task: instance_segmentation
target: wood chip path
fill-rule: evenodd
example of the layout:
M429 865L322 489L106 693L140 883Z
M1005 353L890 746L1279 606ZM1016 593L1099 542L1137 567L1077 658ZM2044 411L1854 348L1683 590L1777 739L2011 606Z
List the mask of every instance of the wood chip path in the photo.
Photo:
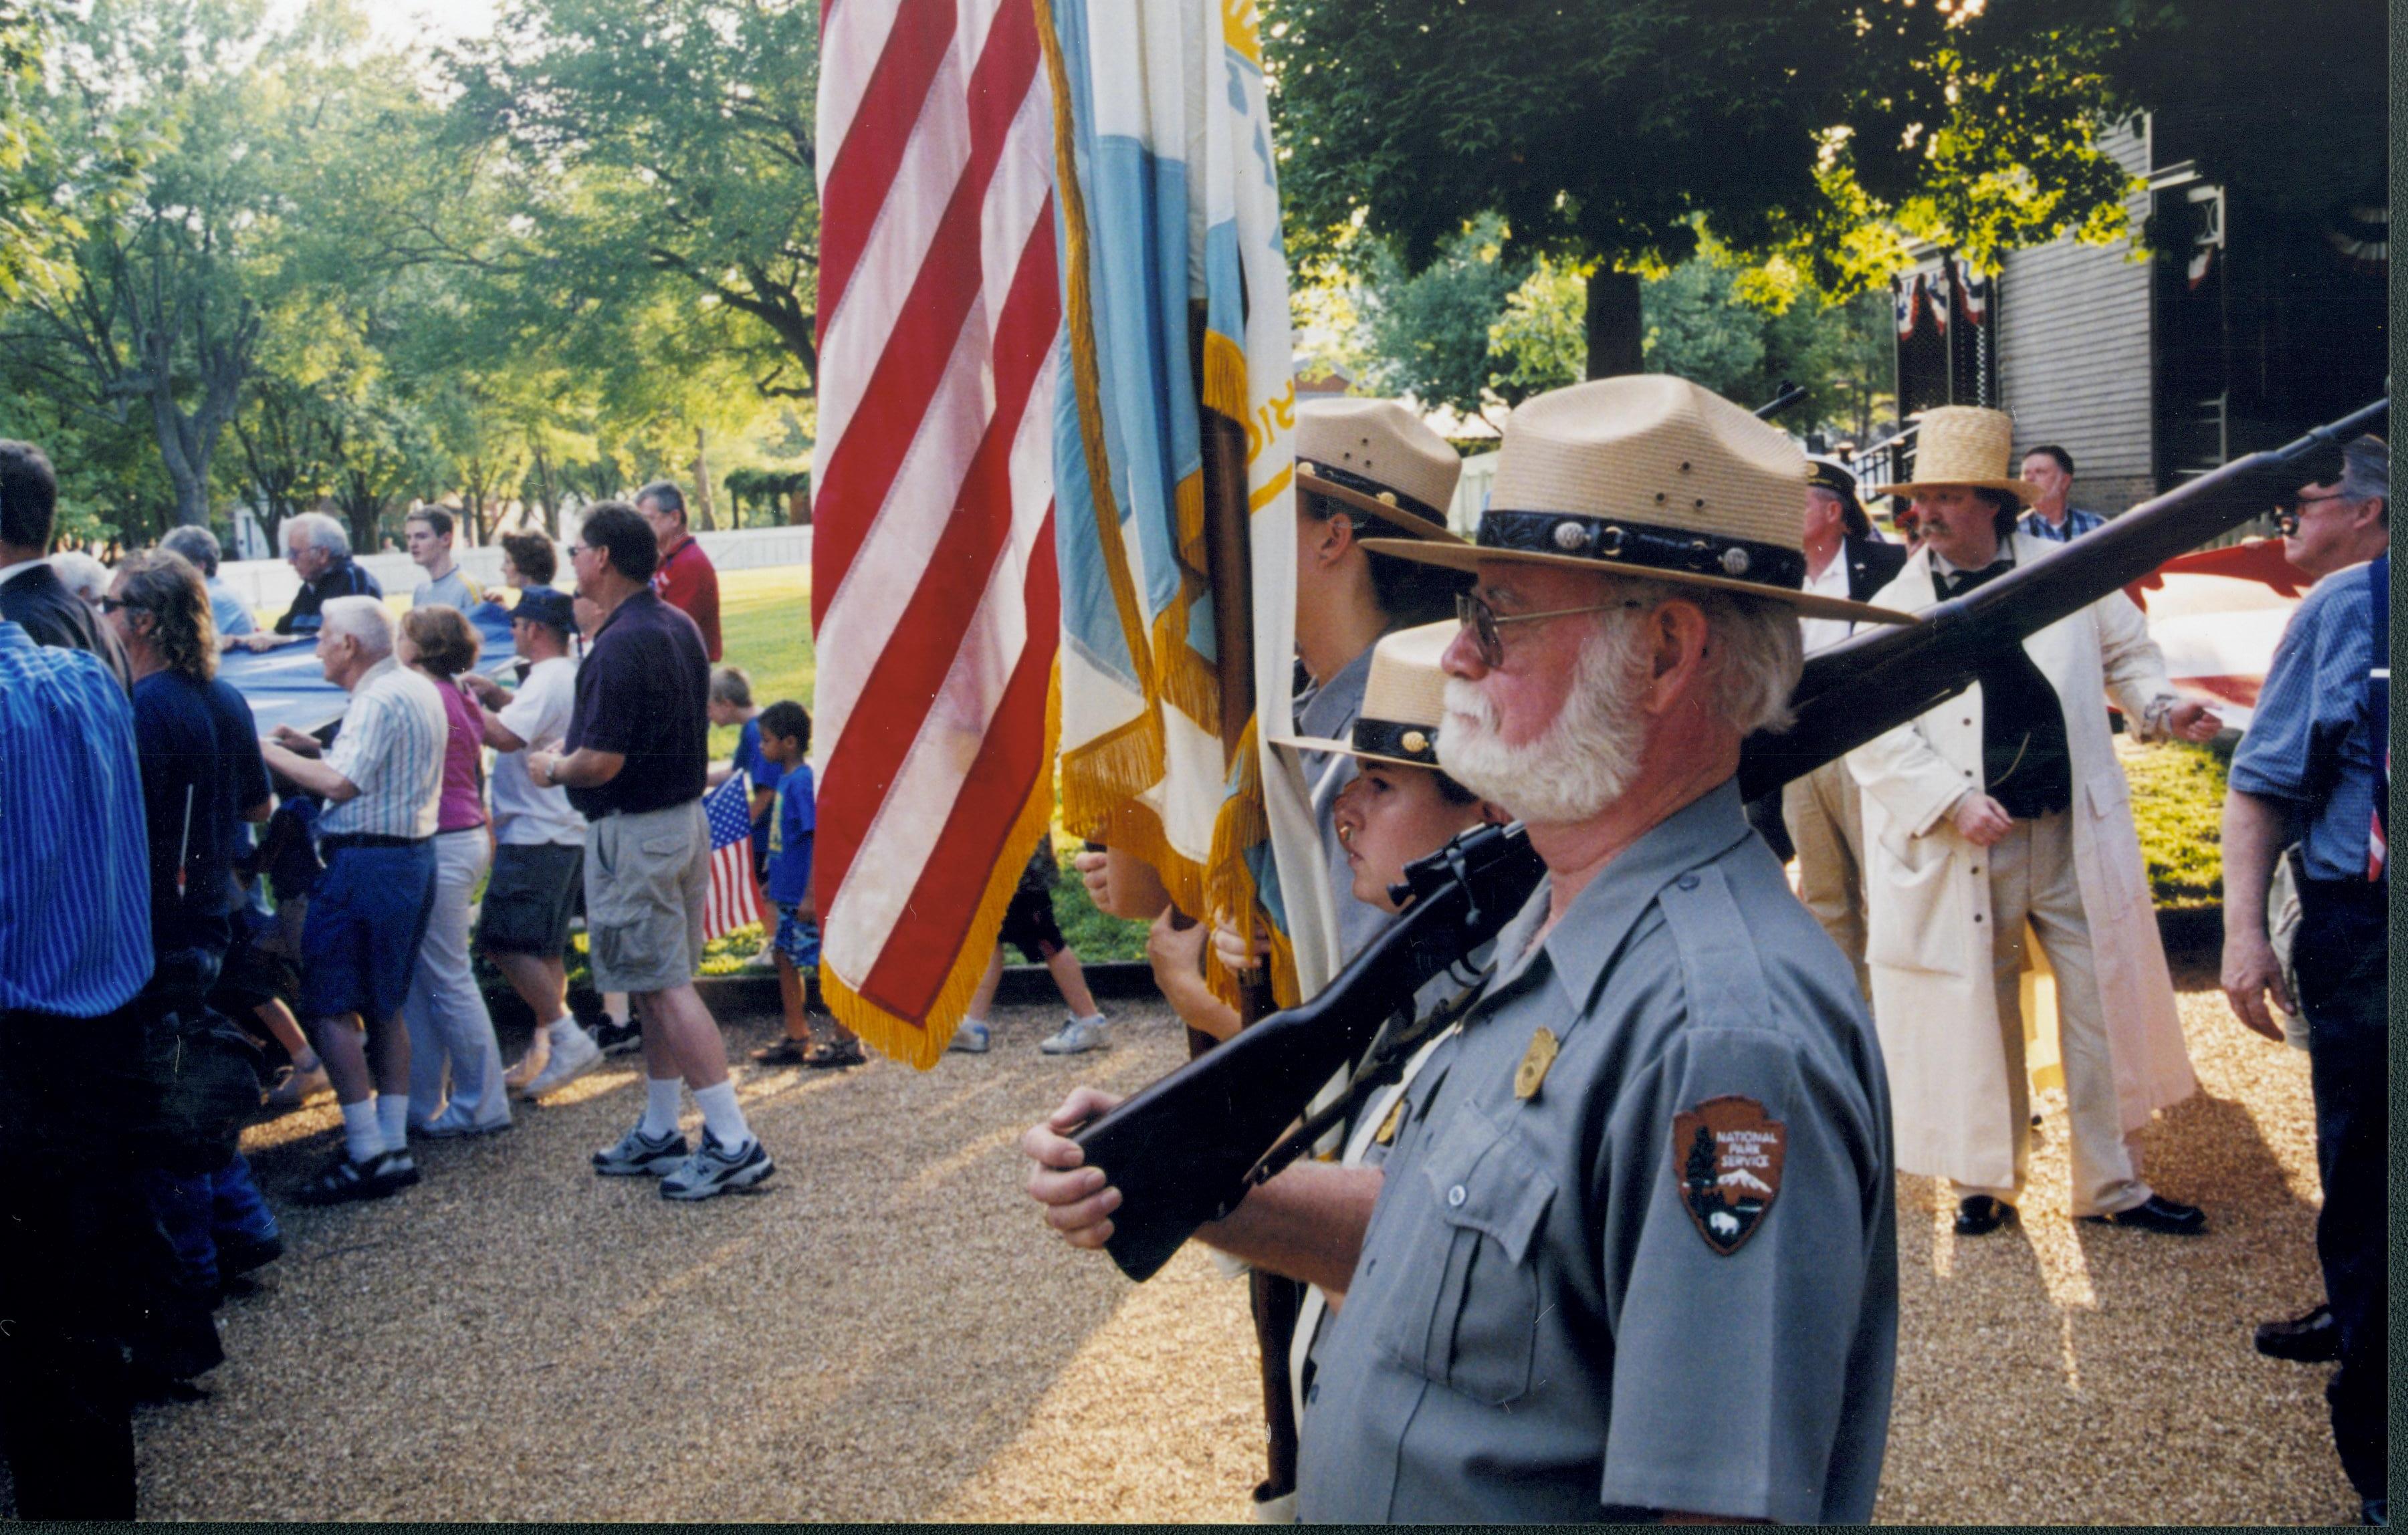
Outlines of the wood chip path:
M1050 1240L1023 1195L1015 1136L1079 1080L1126 1092L1172 1066L1183 1048L1166 1012L1124 1006L1110 1053L1061 1061L1035 1050L1059 1011L1005 1011L990 1055L951 1057L924 1075L882 1061L850 1073L743 1069L742 1097L781 1168L765 1193L681 1208L585 1166L638 1110L638 1067L615 1060L495 1139L426 1148L424 1184L388 1203L312 1212L283 1198L337 1141L328 1102L254 1129L249 1142L292 1251L221 1316L227 1356L205 1402L144 1410L137 1426L145 1516L185 1519L1222 1521L1241 1517L1259 1468L1260 1418L1244 1290L1192 1247L1145 1287ZM2262 1360L2249 1346L2253 1323L2304 1309L2320 1292L2311 1242L2315 1185L2305 1057L2247 1035L2200 973L2181 999L2204 1092L2146 1132L2147 1168L2163 1192L2207 1206L2214 1231L2195 1242L2073 1226L2064 1218L2063 1097L2052 1094L2025 1227L1972 1242L1953 1239L1948 1200L1923 1179L1901 1179L1902 1344L1880 1519L1922 1522L2319 1523L2349 1520L2357 1507L2331 1455L2320 1393L2327 1370ZM730 1020L737 1052L770 1037L771 1019Z

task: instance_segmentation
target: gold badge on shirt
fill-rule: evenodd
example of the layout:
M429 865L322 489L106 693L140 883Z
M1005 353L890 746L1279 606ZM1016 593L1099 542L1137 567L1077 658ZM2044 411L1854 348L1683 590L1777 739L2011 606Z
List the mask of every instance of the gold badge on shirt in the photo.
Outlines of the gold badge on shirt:
M1399 1129L1406 1104L1405 1097L1400 1093L1374 1133L1374 1143L1384 1146L1392 1145Z
M1515 1072L1513 1092L1516 1099L1528 1100L1537 1095L1558 1053L1559 1042L1553 1031L1543 1026L1535 1031L1529 1045Z

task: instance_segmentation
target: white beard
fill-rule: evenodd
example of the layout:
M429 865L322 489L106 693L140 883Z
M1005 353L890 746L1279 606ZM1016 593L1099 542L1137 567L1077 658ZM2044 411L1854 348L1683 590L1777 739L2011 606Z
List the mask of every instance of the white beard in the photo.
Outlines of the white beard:
M1437 747L1441 768L1457 782L1527 823L1562 824L1589 821L1621 796L1638 772L1646 733L1646 716L1638 700L1646 659L1641 624L1616 613L1583 644L1572 686L1556 718L1537 740L1522 746L1508 745L1497 736L1495 712L1476 682L1456 677L1447 681L1444 696L1446 716Z

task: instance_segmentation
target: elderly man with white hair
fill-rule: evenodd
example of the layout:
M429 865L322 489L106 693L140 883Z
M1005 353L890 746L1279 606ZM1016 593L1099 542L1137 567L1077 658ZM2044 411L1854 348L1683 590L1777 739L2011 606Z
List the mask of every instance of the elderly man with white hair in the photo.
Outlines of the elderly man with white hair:
M1661 1515L1821 1522L1868 1519L1883 1459L1893 1370L1897 1288L1885 1071L1848 963L1790 892L1782 868L1745 821L1735 775L1744 737L1782 720L1800 667L1800 616L1894 620L1899 615L1800 591L1803 458L1784 436L1730 403L1677 379L1640 376L1590 382L1535 398L1513 414L1476 546L1371 541L1366 547L1478 572L1452 647L1440 765L1465 786L1520 817L1548 877L1498 940L1495 976L1405 1091L1381 1169L1294 1164L1198 1235L1251 1262L1345 1294L1317 1348L1302 1428L1298 1515L1306 1521L1566 1522ZM1084 1088L1023 1140L1050 1223L1077 1246L1101 1245L1120 1195L1064 1133L1111 1100Z
M244 640L246 647L261 651L283 642L283 637L305 636L318 632L324 606L334 598L350 595L382 598L382 589L373 575L354 563L350 537L340 521L324 513L305 511L284 521L281 535L286 547L286 558L303 582L290 610L276 622L273 634L254 634Z
M321 757L314 739L285 725L262 746L268 766L326 803L317 824L324 870L314 885L303 933L303 1011L341 1107L346 1147L304 1195L314 1203L382 1197L420 1180L407 1145L410 1049L401 1012L433 905L437 872L435 846L450 721L434 681L396 664L393 618L375 596L337 596L324 603L316 652L326 679L351 695L339 733Z

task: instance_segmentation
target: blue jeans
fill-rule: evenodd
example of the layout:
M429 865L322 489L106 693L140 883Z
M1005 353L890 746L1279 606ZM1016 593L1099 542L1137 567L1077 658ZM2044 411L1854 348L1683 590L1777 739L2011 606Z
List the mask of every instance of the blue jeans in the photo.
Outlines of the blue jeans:
M246 1159L237 1152L223 1168L212 1173L183 1176L150 1168L139 1173L149 1203L176 1251L184 1284L200 1291L215 1291L221 1280L217 1260L221 1241L253 1245L280 1239L280 1230L259 1192Z

